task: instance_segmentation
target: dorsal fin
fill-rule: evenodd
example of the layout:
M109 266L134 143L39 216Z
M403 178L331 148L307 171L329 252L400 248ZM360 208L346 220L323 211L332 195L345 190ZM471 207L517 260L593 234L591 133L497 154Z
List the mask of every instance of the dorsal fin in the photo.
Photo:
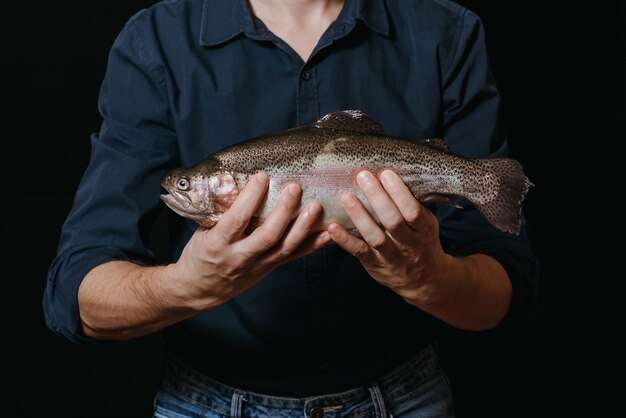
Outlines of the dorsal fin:
M450 152L450 150L448 146L442 139L438 138L429 138L424 141L426 144L432 148L445 152Z
M345 110L327 114L319 119L313 124L315 127L322 128L344 130L365 133L375 133L379 134L384 132L383 126L374 121L370 116L359 110Z

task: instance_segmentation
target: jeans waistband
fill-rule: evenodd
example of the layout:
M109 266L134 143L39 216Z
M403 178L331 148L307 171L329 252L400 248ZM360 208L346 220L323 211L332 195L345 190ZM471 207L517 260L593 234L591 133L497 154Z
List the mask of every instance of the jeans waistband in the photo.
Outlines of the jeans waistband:
M164 386L198 405L204 406L212 410L221 411L233 417L238 416L243 404L267 408L278 408L286 410L304 410L307 417L316 407L327 411L340 405L344 407L365 402L374 402L379 417L385 417L384 405L392 403L437 371L439 367L437 356L433 345L429 344L423 348L410 360L373 382L344 392L300 398L274 396L237 389L216 381L191 368L173 354L169 354L165 363Z

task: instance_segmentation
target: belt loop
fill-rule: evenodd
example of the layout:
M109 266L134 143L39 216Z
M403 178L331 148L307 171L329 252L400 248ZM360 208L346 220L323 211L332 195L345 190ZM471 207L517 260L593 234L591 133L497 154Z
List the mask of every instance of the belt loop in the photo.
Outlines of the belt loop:
M374 383L368 387L370 394L371 395L376 412L376 418L392 418L390 414L387 410L385 403L384 398L378 384Z
M230 417L233 418L240 418L242 415L242 404L244 397L244 393L238 390L234 390L232 397Z

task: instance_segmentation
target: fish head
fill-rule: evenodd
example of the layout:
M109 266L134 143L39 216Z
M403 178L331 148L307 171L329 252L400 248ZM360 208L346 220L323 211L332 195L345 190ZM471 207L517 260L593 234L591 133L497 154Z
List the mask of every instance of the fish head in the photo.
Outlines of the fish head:
M162 178L161 185L169 193L161 195L161 200L171 209L180 216L193 220L199 224L209 228L215 225L221 216L232 204L238 195L239 187L232 174L227 171L221 170L210 172L205 170L183 169L176 169Z

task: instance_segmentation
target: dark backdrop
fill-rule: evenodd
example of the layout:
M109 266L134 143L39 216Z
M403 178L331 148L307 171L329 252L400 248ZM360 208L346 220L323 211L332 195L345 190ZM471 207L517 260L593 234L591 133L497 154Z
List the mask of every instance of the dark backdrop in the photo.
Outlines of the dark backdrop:
M4 354L0 411L6 416L117 417L149 417L152 397L158 385L160 345L158 336L98 347L77 346L55 336L45 328L41 304L47 269L54 255L61 225L71 206L74 193L89 156L89 135L100 127L96 101L110 46L126 20L138 10L153 3L147 0L87 1L70 5L64 2L22 3L2 12L1 64L3 71L1 94L5 107L0 128L2 151L1 231L4 244L0 300L2 306L0 344ZM577 113L565 111L572 97L572 90L595 89L581 82L573 84L563 79L576 65L567 55L578 46L578 38L568 29L563 11L547 9L549 2L503 2L468 0L460 1L483 17L493 69L502 95L502 124L510 139L513 158L519 159L536 187L530 191L525 206L535 249L546 271L546 319L533 327L481 333L452 332L442 340L442 355L456 393L458 416L550 416L550 409L557 406L552 390L564 381L553 344L565 324L583 318L567 302L574 288L579 287L584 251L573 245L566 257L554 253L568 243L568 214L575 209L568 205L568 183L554 162L563 160L570 136L578 128Z

